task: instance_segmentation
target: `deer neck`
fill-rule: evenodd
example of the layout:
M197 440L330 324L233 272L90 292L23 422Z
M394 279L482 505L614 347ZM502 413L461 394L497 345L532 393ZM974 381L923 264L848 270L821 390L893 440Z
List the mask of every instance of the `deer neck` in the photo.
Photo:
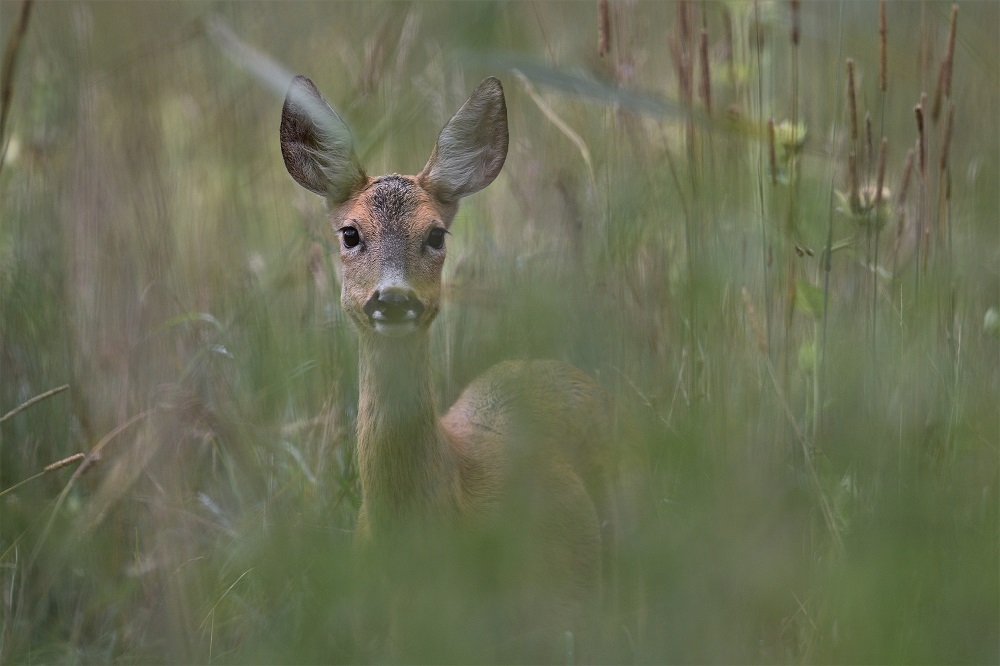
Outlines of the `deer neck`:
M425 331L403 338L386 338L374 335L362 335L360 343L360 393L357 442L360 478L369 524L374 534L391 530L395 526L420 523L425 519L445 518L454 513L458 473L450 446L438 421L431 378L429 337Z

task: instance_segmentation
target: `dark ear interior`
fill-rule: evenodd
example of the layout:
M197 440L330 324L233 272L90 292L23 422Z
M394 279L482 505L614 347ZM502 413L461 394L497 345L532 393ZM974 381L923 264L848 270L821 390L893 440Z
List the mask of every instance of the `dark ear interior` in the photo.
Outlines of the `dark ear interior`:
M351 135L346 125L309 78L300 75L293 78L283 105L280 129L281 152L288 172L300 185L313 192L326 197L333 203L343 202L364 185L366 175L355 154Z
M422 185L444 202L452 203L489 185L499 173L505 161L508 147L507 113L502 86L498 78L490 77L480 83L468 99L441 131L434 149L419 178Z

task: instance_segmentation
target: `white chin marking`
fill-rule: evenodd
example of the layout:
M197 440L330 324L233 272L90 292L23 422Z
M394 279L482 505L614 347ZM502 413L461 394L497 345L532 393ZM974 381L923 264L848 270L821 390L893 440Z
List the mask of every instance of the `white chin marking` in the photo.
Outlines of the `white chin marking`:
M402 337L410 334L414 332L419 328L415 321L408 321L396 323L385 323L376 321L374 324L374 331L380 335L388 337Z

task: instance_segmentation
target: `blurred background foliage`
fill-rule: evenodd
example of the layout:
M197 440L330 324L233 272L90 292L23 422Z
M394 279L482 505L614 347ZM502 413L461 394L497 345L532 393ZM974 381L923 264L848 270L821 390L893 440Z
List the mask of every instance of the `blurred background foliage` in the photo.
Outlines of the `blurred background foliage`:
M618 435L613 443L620 505L616 605L603 619L612 636L601 657L614 662L996 662L1000 657L998 443L1000 439L1000 244L997 3L963 2L939 113L931 113L949 51L950 3L888 3L885 93L880 86L879 3L685 2L91 2L34 4L21 30L22 2L3 0L0 11L10 102L0 175L0 601L0 662L350 662L374 658L363 647L375 627L351 628L375 596L349 570L350 542L359 499L353 451L357 390L354 334L339 310L337 266L321 200L296 187L283 168L277 134L284 72L308 74L348 122L369 173L420 171L440 128L484 75L499 75L506 88L512 142L505 169L494 185L464 203L449 240L445 307L434 329L440 404L447 405L470 379L501 358L567 359L595 376L615 398ZM448 632L449 590L426 599L426 661L494 659L493 647ZM881 139L887 138L884 202L872 205ZM851 136L846 59L852 59L859 134ZM924 92L924 169L914 110Z

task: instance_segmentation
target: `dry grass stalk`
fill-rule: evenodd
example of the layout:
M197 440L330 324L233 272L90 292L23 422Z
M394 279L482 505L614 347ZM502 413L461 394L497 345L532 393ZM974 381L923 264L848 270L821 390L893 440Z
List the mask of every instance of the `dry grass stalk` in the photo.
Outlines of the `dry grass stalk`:
M585 142L578 133L571 128L545 101L526 77L520 71L515 74L529 96L539 109L577 148L587 168L588 174L592 187L596 188L596 178L590 151Z
M859 138L859 127L856 98L855 85L855 63L853 59L847 59L847 87L848 109L851 131L851 136L852 142L856 143Z
M70 385L66 384L49 390L31 398L0 417L0 424L12 418L22 411L37 403L64 391L68 389Z
M915 151L911 148L908 152L901 179L900 188L896 198L896 207L899 212L897 220L896 236L898 240L903 234L905 226L905 209L904 207L912 175L915 159Z
M609 0L599 0L598 10L599 14L598 37L598 55L602 58L610 52L610 21Z
M793 46L798 46L800 41L800 18L799 14L800 4L800 0L791 0L790 4L791 18L791 42Z
M950 94L957 24L958 4L952 6L949 34L945 54L940 65L931 113L932 120L936 123L939 118L943 99L950 99Z
M925 224L924 202L926 194L925 189L927 174L927 148L925 114L927 99L926 93L922 93L920 102L914 109L918 132L918 160L919 176L918 189L919 204L916 224L917 228L916 246L918 278L919 285L919 272L926 267L927 251L929 244L929 230Z
M886 0L880 0L879 13L879 81L880 91L885 93L887 89L887 31L886 8Z
M879 213L879 208L882 202L884 181L887 157L887 138L883 137L881 141L876 176L876 187L874 203L876 217Z
M919 158L918 163L921 176L926 175L926 146L925 125L924 112L926 101L926 94L922 94L921 102L913 108L914 110L918 134L918 154Z
M678 80L678 91L679 97L683 103L689 104L689 86L686 75L686 68L684 60L683 48L680 44L676 36L671 36L668 43L672 58L674 62Z
M700 55L701 65L700 72L701 76L700 83L700 93L702 101L708 114L712 114L711 85L710 58L709 57L709 40L707 30L702 29L700 36Z
M897 208L901 209L905 203L906 198L911 180L915 157L915 151L911 148L908 152L904 167L903 173L901 179L900 189L897 197L896 204Z
M86 457L82 451L50 464L46 466L42 471L46 473L60 469L73 463L81 460Z
M769 159L771 174L771 179L772 185L777 185L777 167L776 148L775 129L773 117L768 119L767 127L768 129L768 141Z
M687 4L684 0L677 4L677 33L670 43L671 52L677 69L679 93L682 102L689 107L693 105L693 60L690 53L691 35Z
M859 190L859 184L857 168L857 158L855 153L851 152L848 156L848 176L849 202L852 213L856 213L862 209L861 204Z
M40 472L33 475L7 488L0 491L0 497L12 493L21 487L51 472L55 471L78 461L82 460L86 457L84 453L77 453L48 465ZM85 465L82 465L74 474L74 478L78 476Z
M950 175L947 170L948 168L948 159L953 130L954 114L954 103L949 101L947 113L941 146L941 152L939 162L939 186L941 189L941 196L945 202L950 201ZM940 238L943 233L946 222L946 214L942 212L939 215L938 233ZM951 245L950 236L950 227L948 244Z
M691 42L691 30L689 10L687 0L679 0L677 5L678 34L685 51Z
M869 111L865 113L865 140L866 138L865 151L864 170L866 174L871 174L868 170L873 162L874 156L874 143L872 121Z

